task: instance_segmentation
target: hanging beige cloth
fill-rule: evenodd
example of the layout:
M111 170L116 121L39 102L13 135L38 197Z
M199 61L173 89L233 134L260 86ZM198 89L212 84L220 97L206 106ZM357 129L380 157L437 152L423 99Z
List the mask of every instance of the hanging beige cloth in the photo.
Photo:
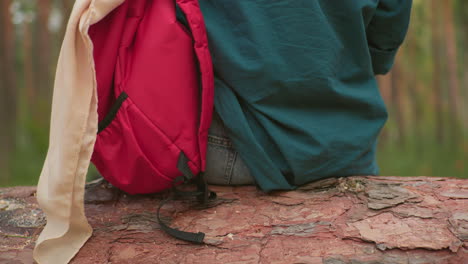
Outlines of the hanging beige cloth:
M99 21L125 0L76 0L66 30L58 62L54 86L51 120L49 149L40 178L37 190L38 203L47 216L47 224L38 239L33 254L35 260L41 264L67 263L71 260L92 234L92 229L87 220L84 211L84 188L86 175L96 138L98 121L97 110L97 95L92 43L88 33L89 26Z

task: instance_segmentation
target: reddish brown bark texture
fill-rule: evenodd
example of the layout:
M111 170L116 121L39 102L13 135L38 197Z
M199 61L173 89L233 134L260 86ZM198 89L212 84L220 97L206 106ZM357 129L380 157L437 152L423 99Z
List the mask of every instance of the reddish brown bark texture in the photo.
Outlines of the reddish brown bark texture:
M206 245L194 245L171 238L160 230L155 217L155 210L162 196L121 196L116 202L87 204L86 211L94 230L94 235L74 259L72 263L244 263L324 263L328 264L427 263L468 263L468 181L459 179L418 177L410 178L388 177L350 177L339 179L330 179L311 184L295 191L266 195L252 187L216 187L219 197L217 205L203 209L190 208L182 203L168 204L163 213L172 216L173 225L185 230L206 232ZM32 263L31 259L33 244L44 221L43 215L35 203L34 188L25 187L0 190L0 263Z

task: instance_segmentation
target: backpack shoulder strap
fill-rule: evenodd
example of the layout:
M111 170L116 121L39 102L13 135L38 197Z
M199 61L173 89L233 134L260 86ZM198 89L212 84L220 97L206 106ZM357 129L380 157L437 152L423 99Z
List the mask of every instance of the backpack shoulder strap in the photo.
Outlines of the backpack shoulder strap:
M201 158L201 171L205 170L206 145L209 126L210 126L213 112L214 86L214 80L212 63L208 45L208 40L206 30L202 13L199 6L198 0L175 0L186 17L194 39L194 47L200 68L202 89L201 93L201 109L200 122L198 134L198 138Z

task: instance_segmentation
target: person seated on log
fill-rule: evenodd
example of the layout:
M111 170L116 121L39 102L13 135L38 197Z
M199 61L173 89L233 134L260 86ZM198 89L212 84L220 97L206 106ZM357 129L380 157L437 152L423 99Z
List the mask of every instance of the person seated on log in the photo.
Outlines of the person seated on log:
M205 19L215 73L215 112L210 132L205 176L208 184L227 185L257 185L264 191L293 189L305 183L329 177L340 177L354 175L377 175L376 152L377 137L387 118L387 111L379 91L375 75L387 73L391 69L395 55L407 32L412 0L348 0L334 1L326 0L254 1L204 0L199 2Z

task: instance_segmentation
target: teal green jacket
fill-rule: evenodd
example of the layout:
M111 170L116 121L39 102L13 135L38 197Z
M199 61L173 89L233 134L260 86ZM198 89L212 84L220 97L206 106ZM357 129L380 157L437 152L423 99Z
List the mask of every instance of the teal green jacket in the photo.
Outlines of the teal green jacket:
M376 139L387 118L387 111L378 89L375 75L387 73L391 67L398 48L405 36L408 27L412 0L199 0L207 27L215 72L215 108L224 122L236 149L263 190L292 189L311 181L329 177L356 175L378 175L375 155Z

